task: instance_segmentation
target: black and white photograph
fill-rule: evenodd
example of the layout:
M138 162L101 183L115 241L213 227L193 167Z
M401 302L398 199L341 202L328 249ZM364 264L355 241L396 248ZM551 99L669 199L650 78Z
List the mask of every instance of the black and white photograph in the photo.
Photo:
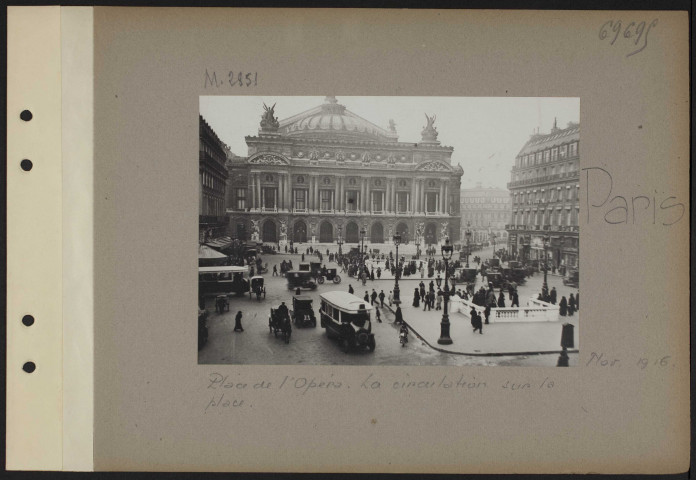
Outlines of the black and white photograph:
M200 96L199 105L198 364L350 365L577 366L579 347L580 98L304 96Z

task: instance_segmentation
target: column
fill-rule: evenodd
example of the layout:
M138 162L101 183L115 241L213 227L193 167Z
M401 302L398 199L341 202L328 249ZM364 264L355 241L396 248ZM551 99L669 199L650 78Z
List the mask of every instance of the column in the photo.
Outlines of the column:
M365 211L365 179L364 177L360 177L360 201L359 206L360 204L360 210Z
M286 200L287 198L286 207L290 211L293 207L293 196L291 178L289 174L287 174L286 177Z
M309 184L308 199L307 201L309 210L314 210L315 208L314 197L314 193L316 188L315 181L315 177L310 175L309 180Z
M340 178L336 176L335 182L336 182L334 191L332 194L332 207L335 211L337 208L337 201L340 197L339 192L339 184Z
M406 208L409 209L411 204L411 195L410 193L406 193L407 197L406 198Z
M277 209L278 209L278 189L274 189L274 208Z
M258 198L257 199L257 206L260 207L262 206L261 199L261 191L260 172L257 172L256 177L256 189Z
M342 211L345 210L345 204L346 202L344 190L344 184L345 178L343 177L339 177L339 198L338 209Z
M396 206L398 205L397 198L398 194L397 189L397 179L392 179L392 187L391 198L392 196L391 202L392 212L396 212L398 207Z
M319 191L319 179L318 177L314 177L314 208L316 211L320 210Z
M440 181L440 185L437 205L436 212L442 213L443 211L443 207L444 187L444 183L441 179Z
M419 179L417 185L417 196L416 201L417 211L419 214L423 213L424 195L423 184L423 180Z
M369 200L370 202L366 207L366 211L372 211L372 205L373 205L372 201L370 183L370 177L369 177L365 179L366 189L366 201Z
M407 209L412 213L415 213L416 209L415 206L416 190L416 182L414 178L411 182L411 192L409 201L407 205L408 205Z

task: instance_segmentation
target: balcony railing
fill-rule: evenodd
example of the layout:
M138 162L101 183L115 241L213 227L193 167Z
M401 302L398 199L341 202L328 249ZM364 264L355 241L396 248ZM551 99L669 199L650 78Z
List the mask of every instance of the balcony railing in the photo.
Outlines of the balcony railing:
M261 208L262 212L268 212L277 213L278 211L277 207L263 207Z
M511 231L519 230L520 231L539 231L558 232L579 233L579 226L551 225L546 225L542 226L538 225L520 225L506 224L504 229Z
M509 182L507 185L508 188L539 183L543 183L556 180L569 178L579 178L579 171L568 172L560 173L521 180Z
M294 208L292 209L293 213L300 213L305 214L309 212L310 211L306 208Z

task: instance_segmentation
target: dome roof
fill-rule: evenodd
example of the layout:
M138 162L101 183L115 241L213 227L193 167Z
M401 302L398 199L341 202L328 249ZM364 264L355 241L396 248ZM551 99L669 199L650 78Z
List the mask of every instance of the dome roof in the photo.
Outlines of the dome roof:
M338 104L336 98L329 96L322 105L280 121L278 132L286 136L308 139L323 139L332 138L342 140L381 142L398 142L398 136L395 130L388 130L378 126L367 120L347 110L345 106Z

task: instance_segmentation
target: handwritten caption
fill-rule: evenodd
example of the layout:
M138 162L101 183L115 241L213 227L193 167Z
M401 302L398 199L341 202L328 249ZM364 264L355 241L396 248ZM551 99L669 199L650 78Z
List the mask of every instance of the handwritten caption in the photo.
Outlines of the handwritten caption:
M480 379L475 376L468 377L463 374L457 376L447 375L432 377L416 378L407 373L405 377L389 380L373 372L363 377L362 381L351 383L335 378L333 374L323 377L282 376L274 380L265 379L249 382L216 372L209 375L205 389L207 395L204 413L228 411L246 407L253 408L253 404L244 398L245 393L251 391L287 391L302 396L319 392L340 392L352 389L360 392L401 391L440 391L465 392L497 390L504 392L529 391L554 388L556 380L548 376L539 381L527 380L507 380L494 383Z
M647 47L648 43L648 36L650 32L658 23L658 19L656 18L649 23L645 21L637 22L631 21L625 25L621 20L610 20L605 22L601 27L599 31L599 40L611 39L608 44L612 46L620 44L626 44L630 46L631 50L625 57L629 57L639 53ZM635 49L636 45L639 48Z
M209 71L206 67L204 78L204 88L219 88L224 86L245 88L258 86L258 72L235 71L230 70L220 74L213 70Z

